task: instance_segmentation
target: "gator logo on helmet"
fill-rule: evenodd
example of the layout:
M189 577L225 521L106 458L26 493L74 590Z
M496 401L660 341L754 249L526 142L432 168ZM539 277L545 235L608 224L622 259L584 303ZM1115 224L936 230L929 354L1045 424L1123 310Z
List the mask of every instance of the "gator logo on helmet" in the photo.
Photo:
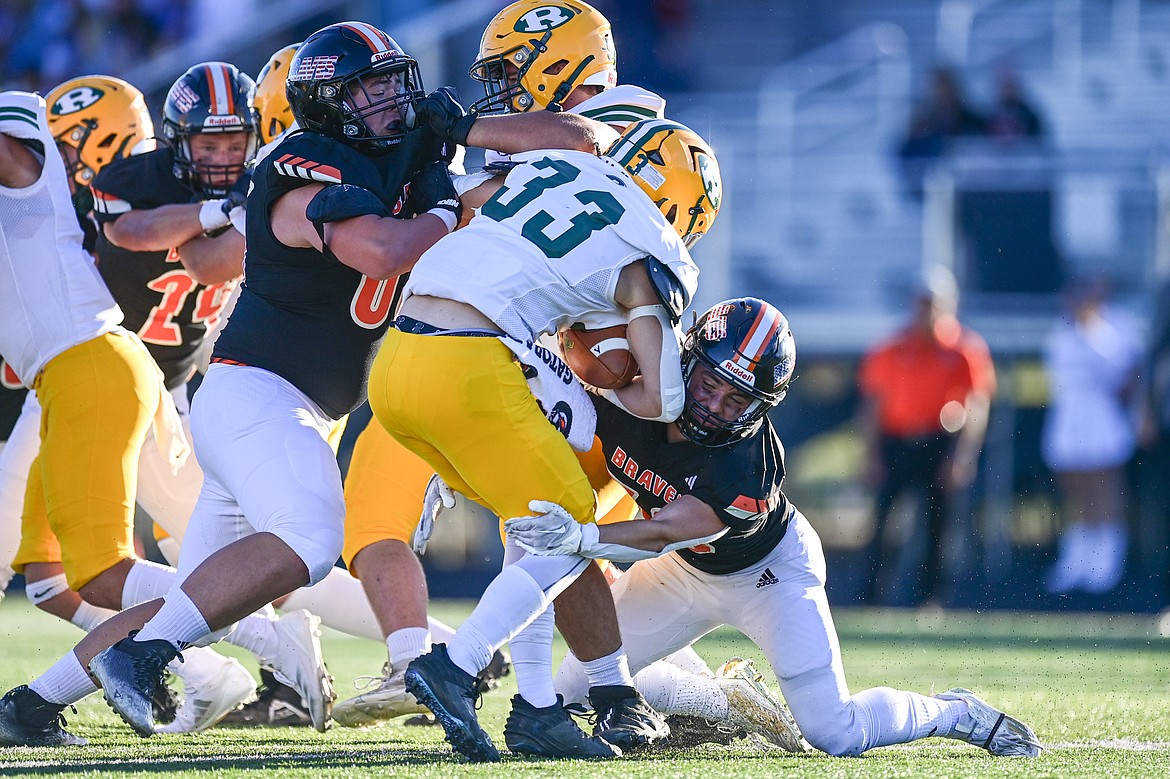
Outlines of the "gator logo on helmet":
M54 116L66 115L84 110L98 102L106 94L103 90L88 86L81 86L62 95L53 105L50 110L50 114Z
M560 6L549 5L533 9L520 16L513 28L518 33L535 33L554 29L570 21L575 14L571 9Z
M697 156L697 166L706 193L713 207L719 209L722 194L721 187L721 180L714 163L707 155L700 153Z

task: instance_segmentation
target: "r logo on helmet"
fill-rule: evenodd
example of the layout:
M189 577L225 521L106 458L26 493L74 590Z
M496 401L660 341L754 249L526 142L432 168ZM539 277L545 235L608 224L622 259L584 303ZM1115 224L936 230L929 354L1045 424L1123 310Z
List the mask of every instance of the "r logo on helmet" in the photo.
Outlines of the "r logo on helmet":
M85 109L93 105L101 99L105 93L99 89L87 86L82 86L63 95L55 102L50 111L51 115L58 116L74 113Z
M575 13L567 8L559 6L541 6L526 13L519 18L514 26L514 31L522 33L533 33L555 29L571 20Z

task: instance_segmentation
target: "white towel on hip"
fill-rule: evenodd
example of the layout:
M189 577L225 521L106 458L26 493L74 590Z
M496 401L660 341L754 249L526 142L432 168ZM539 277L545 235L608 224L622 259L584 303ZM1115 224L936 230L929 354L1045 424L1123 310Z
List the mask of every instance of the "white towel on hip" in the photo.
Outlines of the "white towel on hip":
M524 368L529 387L540 407L554 427L564 435L571 447L576 451L585 452L592 448L597 420L596 411L590 398L567 364L548 348L530 341L521 341L505 335L499 338L515 355L517 360Z

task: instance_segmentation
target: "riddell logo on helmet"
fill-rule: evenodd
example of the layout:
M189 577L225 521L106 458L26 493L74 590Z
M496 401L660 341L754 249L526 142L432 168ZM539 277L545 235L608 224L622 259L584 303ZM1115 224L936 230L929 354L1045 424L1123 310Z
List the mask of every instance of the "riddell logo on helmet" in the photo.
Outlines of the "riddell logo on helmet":
M371 60L371 64L376 63L389 58L401 56L401 52L397 50L391 49L386 51L378 52L372 55Z
M296 70L291 73L288 80L293 81L316 80L328 79L334 77L338 55L320 55L322 56L305 57L298 62Z
M740 379L750 386L754 386L755 378L753 374L730 360L726 360L722 362L720 367L724 370Z
M238 126L242 125L242 119L238 116L233 114L231 115L218 115L208 116L203 123L203 127L221 127Z

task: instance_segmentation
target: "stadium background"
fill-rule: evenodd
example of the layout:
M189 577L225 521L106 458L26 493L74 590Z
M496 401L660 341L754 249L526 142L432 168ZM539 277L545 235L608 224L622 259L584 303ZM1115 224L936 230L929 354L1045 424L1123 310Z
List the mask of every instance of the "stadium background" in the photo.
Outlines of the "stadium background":
M857 362L864 349L899 326L908 294L926 263L940 262L954 269L963 291L962 316L989 340L1001 381L970 513L948 538L946 607L1158 611L1167 605L1167 507L1143 500L1151 480L1166 479L1134 462L1130 494L1132 545L1125 583L1110 595L1045 595L1039 580L1054 556L1056 505L1051 480L1039 457L1039 433L1047 397L1038 351L1059 309L1057 290L1065 278L1089 274L1109 279L1119 301L1145 322L1153 312L1155 290L1170 273L1165 217L1170 188L1166 149L1170 115L1170 3L1156 0L617 0L593 2L613 22L622 79L666 95L669 113L707 136L720 156L726 199L718 226L695 253L704 273L697 308L729 295L752 293L776 303L790 318L799 346L798 382L773 418L789 450L788 492L823 535L829 556L831 600L844 605L861 597L854 562L871 529L869 501L861 482L862 450L853 421ZM453 83L468 101L480 91L466 74L485 22L505 3L499 0L329 2L321 0L7 0L0 9L0 87L46 90L65 78L88 72L113 73L142 88L156 116L171 82L193 62L223 58L255 76L270 52L335 20L364 19L384 28L420 62L427 87ZM1010 144L972 138L935 163L919 198L908 193L895 152L933 65L954 66L973 104L989 105L998 72L1011 67L1047 123L1043 140ZM453 524L442 529L425 561L435 596L475 596L498 567L498 544L493 527ZM916 566L922 539L908 537L901 565ZM368 417L358 414L350 425L349 441Z

